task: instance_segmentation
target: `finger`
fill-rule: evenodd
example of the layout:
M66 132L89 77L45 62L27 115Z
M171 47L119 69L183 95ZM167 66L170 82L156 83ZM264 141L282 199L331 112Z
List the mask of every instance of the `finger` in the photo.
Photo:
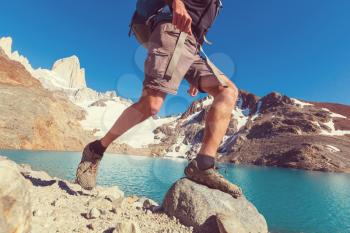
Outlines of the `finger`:
M184 29L185 27L185 32L191 35L191 18L187 18L185 22Z
M180 30L181 31L185 31L185 26L184 28L185 22L185 16L183 15L182 14L179 18L178 23L178 27Z
M193 97L197 95L198 94L198 90L195 86L191 85L190 86L190 87L188 91L189 94Z
M180 16L176 13L174 13L173 16L173 23L172 21L173 25L175 25L177 28L178 16Z
M192 90L193 91L191 87L190 87L187 92L190 96L193 96Z
M193 35L192 30L192 19L190 22L189 31L189 35Z
M192 97L196 96L198 93L198 89L196 88L192 90Z

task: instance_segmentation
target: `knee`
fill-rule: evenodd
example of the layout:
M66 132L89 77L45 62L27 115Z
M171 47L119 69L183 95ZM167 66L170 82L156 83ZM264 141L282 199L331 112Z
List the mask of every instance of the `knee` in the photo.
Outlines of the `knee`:
M220 92L220 96L223 100L226 103L230 105L234 105L236 102L238 98L239 92L237 87L232 83L225 88L222 88Z
M162 107L163 101L162 99L154 98L142 98L139 102L139 104L143 107L141 108L144 115L148 116L148 117L157 115Z

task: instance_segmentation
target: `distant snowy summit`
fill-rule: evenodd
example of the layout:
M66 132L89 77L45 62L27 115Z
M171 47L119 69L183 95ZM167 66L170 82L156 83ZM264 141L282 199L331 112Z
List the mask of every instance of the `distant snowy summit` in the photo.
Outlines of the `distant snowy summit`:
M90 101L91 103L102 99L111 99L117 96L116 95L115 91L110 91L103 93L97 92L92 89L87 87L85 75L85 69L81 68L79 58L75 55L57 60L53 64L51 69L38 68L34 69L27 58L23 56L17 51L12 52L12 44L13 42L11 37L0 38L0 47L10 60L16 61L23 65L28 72L41 83L43 87L51 91L62 91L67 94L70 100L76 104L80 104L84 102ZM126 100L123 102L130 102Z
M39 68L40 69L33 69L27 58L21 55L20 55L18 51L12 52L12 38L8 37L0 38L0 46L8 57L12 60L16 61L22 64L34 77L38 79L42 82L43 86L49 89L60 89L83 88L87 87L85 77L85 70L80 67L80 63L78 57L74 55L73 56L57 60L53 65L51 70Z
M73 88L82 88L86 87L85 75L85 71L84 68L80 68L80 64L79 60L77 56L73 55L73 56L61 59L56 61L52 67L52 71L57 73L62 79L63 83L66 87Z
M34 71L33 70L33 69L28 60L28 59L21 55L20 55L18 51L16 51L12 52L12 38L10 37L2 37L4 38L0 38L0 47L10 59L16 61L20 63L30 72Z

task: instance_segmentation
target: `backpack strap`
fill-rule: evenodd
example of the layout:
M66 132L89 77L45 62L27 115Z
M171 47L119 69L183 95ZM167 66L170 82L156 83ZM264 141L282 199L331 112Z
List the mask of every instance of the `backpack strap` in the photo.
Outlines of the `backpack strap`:
M200 46L200 50L205 57L207 63L209 67L212 71L219 82L223 87L228 87L228 86L225 79L222 78L222 74L220 73L218 69L211 61L204 51L202 47L203 46Z
M203 38L205 43L209 45L212 45L213 43L209 41L205 35L204 36Z
M167 68L165 75L165 77L172 78L172 77L180 59L184 48L185 48L185 42L188 35L188 34L184 32L180 32L180 34L177 41L174 52L173 53Z

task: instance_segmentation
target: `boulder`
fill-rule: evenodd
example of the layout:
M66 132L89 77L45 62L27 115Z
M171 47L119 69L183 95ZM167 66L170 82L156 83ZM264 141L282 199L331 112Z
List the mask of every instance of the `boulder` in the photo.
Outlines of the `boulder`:
M183 224L187 226L192 226L197 231L203 233L217 233L221 232L230 233L244 233L248 232L261 233L267 233L268 231L266 220L264 218L258 211L244 196L236 199L229 195L218 190L209 188L191 181L189 179L183 178L174 184L167 193L163 202L163 210L171 217L176 217Z
M138 225L136 223L132 222L120 222L119 224L118 222L113 232L114 233L141 233L141 232Z
M153 200L151 199L146 198L143 202L143 208L147 210L152 210L152 211L159 206L159 204Z
M96 187L97 195L99 197L113 199L114 197L114 200L117 199L123 198L124 196L124 192L120 190L118 186L113 186L111 187Z
M87 219L94 219L98 218L101 214L100 210L99 210L96 208L92 208L87 215Z
M30 198L27 185L25 180L21 174L19 170L17 165L13 162L5 158L0 156L0 232L22 233L26 233L30 231L31 219L32 213L31 211Z

